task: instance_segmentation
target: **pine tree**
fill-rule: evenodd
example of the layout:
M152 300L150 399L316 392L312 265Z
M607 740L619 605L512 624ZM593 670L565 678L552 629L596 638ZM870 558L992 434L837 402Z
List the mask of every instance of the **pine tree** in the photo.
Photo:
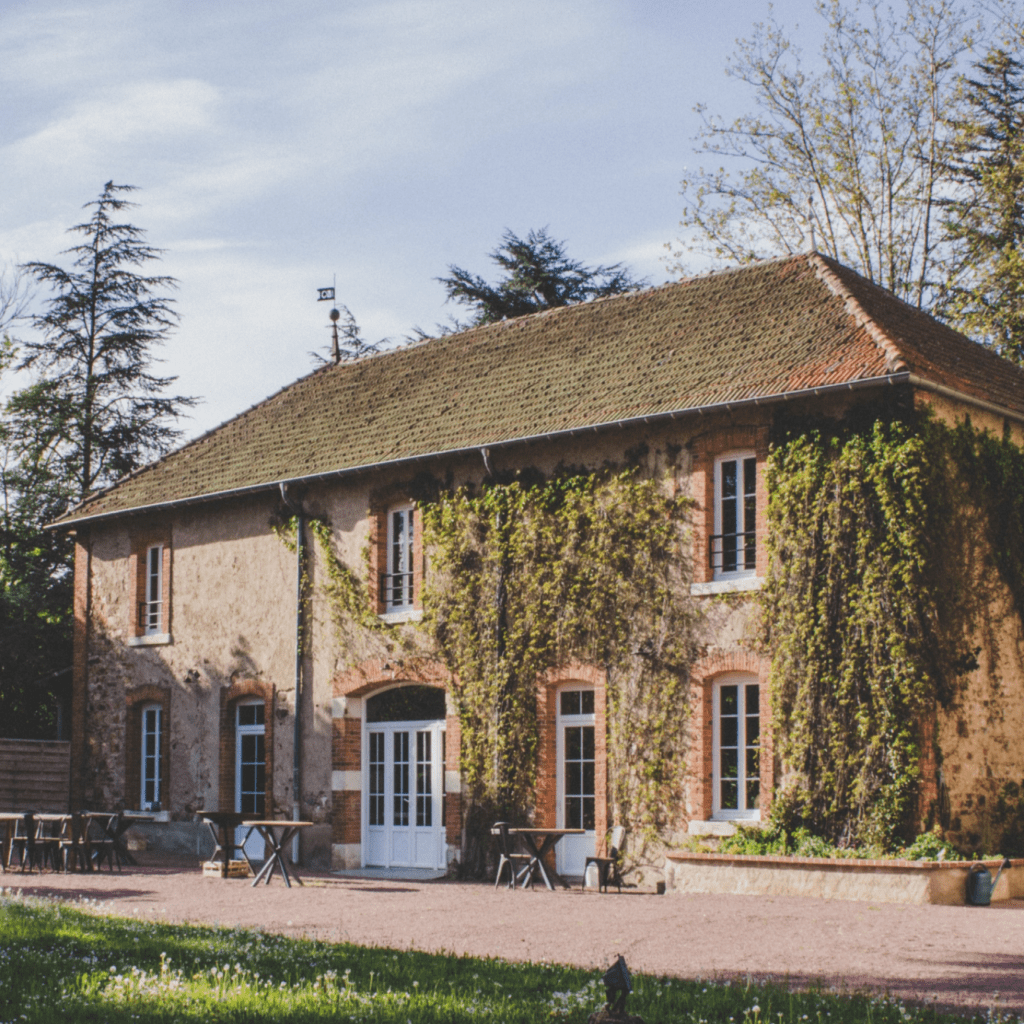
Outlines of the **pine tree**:
M54 734L55 708L52 698L53 683L70 684L71 638L72 546L66 534L44 528L68 506L167 449L179 433L172 420L195 400L164 395L174 378L151 374L152 349L163 341L177 321L170 299L161 294L176 283L168 276L143 276L135 271L158 258L160 252L145 243L143 230L115 218L132 204L122 197L133 188L108 182L98 198L87 205L90 219L69 229L82 240L70 249L71 269L48 263L27 263L22 272L54 292L39 313L27 318L40 336L19 341L20 369L33 376L32 383L12 395L0 424L0 734L43 738ZM21 301L11 301L7 310L22 313ZM25 295L10 285L7 296Z
M958 191L946 204L945 228L954 243L950 277L940 311L968 335L987 344L1006 357L1024 366L1024 65L1005 50L996 47L974 66L977 74L965 80L966 116L956 123L956 151L948 169Z
M154 347L162 343L178 320L171 299L161 293L177 284L169 276L143 276L135 270L159 258L160 251L144 243L145 231L114 218L134 204L122 197L135 187L108 182L98 198L85 206L92 211L88 220L69 229L83 240L64 253L72 257L71 270L50 263L30 262L23 268L31 277L54 292L43 311L30 319L42 338L23 341L20 369L35 372L35 382L14 395L8 407L22 455L72 500L79 500L166 450L181 433L171 423L195 399L163 393L175 378L157 376L150 372Z
M647 282L634 279L621 264L591 267L569 258L565 250L565 243L550 237L545 229L531 230L524 240L510 230L505 231L501 244L489 256L505 273L496 285L489 284L481 277L456 266L449 266L449 276L436 279L446 286L448 300L470 307L474 315L466 322L454 322L457 330L525 315L550 308L571 305L598 297L623 293L643 286Z

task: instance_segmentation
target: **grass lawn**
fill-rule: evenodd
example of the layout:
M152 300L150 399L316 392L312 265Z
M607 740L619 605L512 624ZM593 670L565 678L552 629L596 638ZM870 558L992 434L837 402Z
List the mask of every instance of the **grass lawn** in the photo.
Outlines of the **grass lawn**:
M539 1022L545 1020L582 1024L604 1001L598 973L542 963L525 964L292 939L252 930L170 925L102 915L97 909L29 899L0 890L0 1022L172 1022L395 1022L399 1024L457 1024L464 1021ZM688 1024L929 1024L965 1020L896 1001L813 992L793 994L774 986L634 976L634 991L627 1008L650 1024L677 1022ZM1017 1019L987 1012L975 1015L975 1022Z

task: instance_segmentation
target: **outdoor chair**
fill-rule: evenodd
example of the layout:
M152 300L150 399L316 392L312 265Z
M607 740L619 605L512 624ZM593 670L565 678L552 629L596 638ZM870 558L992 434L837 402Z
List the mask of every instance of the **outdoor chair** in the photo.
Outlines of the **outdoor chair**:
M115 813L109 816L89 817L85 826L86 831L91 826L95 826L93 834L86 839L93 863L98 871L105 859L112 874L115 859L120 873L123 869L121 855L116 839L120 819L120 815Z
M24 824L25 841L21 845L22 862L21 871L50 866L56 870L59 859L59 828L57 822L29 812L25 815Z
M22 872L26 870L34 852L34 843L36 827L36 823L32 812L26 812L16 823L9 850L6 866L10 869L16 852Z
M73 861L75 870L88 870L91 860L86 823L79 813L73 813L65 820L59 836L58 857L62 870L67 874Z
M532 885L533 873L535 858L529 853L513 852L514 841L508 831L509 826L507 822L496 822L494 828L497 832L498 845L500 854L495 883L495 889L499 886L504 873L507 866L509 876L508 888L514 889L518 881L526 875L526 884Z
M591 863L596 864L598 871L598 890L607 892L609 883L615 884L621 894L622 880L619 868L625 833L625 828L619 824L608 831L605 840L605 847L607 855L603 857L590 856L585 859L584 876L581 888L585 887L587 869Z

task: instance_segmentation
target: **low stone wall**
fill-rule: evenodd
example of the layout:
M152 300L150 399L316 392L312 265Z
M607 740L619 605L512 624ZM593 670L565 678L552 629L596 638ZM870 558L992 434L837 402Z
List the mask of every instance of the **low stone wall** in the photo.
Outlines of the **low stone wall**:
M674 852L666 854L665 873L666 893L703 893L810 896L821 898L896 903L962 905L966 902L967 877L973 862L921 862L898 860L860 860ZM1024 896L1024 860L1015 860L1003 871L992 896L993 902ZM984 861L994 879L1002 861Z
M206 860L213 856L214 842L208 825L199 821L136 821L126 831L126 838L132 848L164 855L183 857L194 857L198 860ZM330 868L329 853L330 826L316 826L305 831L314 835L301 837L301 866L314 870L326 870Z
M142 849L161 854L185 857L193 857L199 860L205 860L212 856L214 845L208 826L203 823L194 821L182 822L149 822L141 821L132 823L125 833L130 849Z

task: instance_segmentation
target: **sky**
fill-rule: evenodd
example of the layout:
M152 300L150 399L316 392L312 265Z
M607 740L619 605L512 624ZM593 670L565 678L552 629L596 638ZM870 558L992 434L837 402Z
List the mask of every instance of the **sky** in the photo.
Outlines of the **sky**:
M698 102L730 118L752 108L746 88L724 74L736 42L769 14L768 0L735 0L728 4L682 0L294 0L117 0L0 0L0 262L55 261L75 239L65 233L107 181L138 186L131 219L164 254L151 271L174 275L180 325L161 351L160 373L177 376L174 392L203 399L181 424L188 438L213 427L313 369L310 352L329 344L328 303L316 303L317 288L333 284L369 340L400 339L418 325L429 332L455 312L437 279L452 264L491 277L488 257L507 228L521 235L544 226L578 259L591 264L620 262L654 285L669 279L664 246L679 237L679 179L702 159L694 152ZM817 27L811 0L777 0L774 17L807 33Z

